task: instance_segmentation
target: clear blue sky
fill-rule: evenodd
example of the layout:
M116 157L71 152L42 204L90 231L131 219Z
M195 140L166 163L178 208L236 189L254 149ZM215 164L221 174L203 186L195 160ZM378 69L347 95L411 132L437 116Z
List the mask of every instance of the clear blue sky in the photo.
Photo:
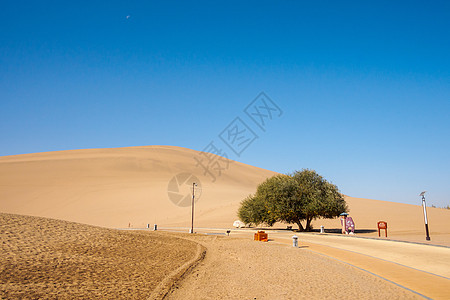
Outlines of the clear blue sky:
M230 158L260 167L284 173L304 168L312 168L337 185L343 193L354 196L416 204L420 204L419 192L426 189L428 204L450 205L450 1L419 2L355 1L182 1L3 1L0 12L0 155L5 155L73 149L153 145L174 145L201 150L212 140L227 151L218 136L235 117L240 117L259 136L239 157L228 150ZM262 90L282 109L283 114L269 122L265 133L247 118L243 110Z

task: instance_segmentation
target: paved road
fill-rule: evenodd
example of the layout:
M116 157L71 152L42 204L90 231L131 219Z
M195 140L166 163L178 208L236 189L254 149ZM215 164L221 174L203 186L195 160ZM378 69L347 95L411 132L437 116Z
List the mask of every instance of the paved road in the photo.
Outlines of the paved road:
M396 242L385 240L374 239L356 238L348 236L324 235L314 234L298 234L300 242L318 244L358 253L385 260L427 272L450 279L450 248L410 243ZM287 239L292 240L292 234L280 234L278 233L274 236L279 239Z

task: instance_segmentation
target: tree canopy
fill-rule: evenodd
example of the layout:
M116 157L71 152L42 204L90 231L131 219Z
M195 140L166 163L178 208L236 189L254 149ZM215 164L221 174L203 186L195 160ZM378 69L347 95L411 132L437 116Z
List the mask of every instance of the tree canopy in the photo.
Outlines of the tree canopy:
M258 186L255 194L249 196L241 202L241 205L238 211L238 216L244 223L256 225L263 224L270 226L277 222L284 222L290 224L294 223L298 225L300 231L308 231L312 230L312 220L319 218L334 218L343 212L347 212L348 208L343 197L339 192L337 186L327 181L313 170L305 169L289 175L276 175L266 180ZM304 227L301 222L306 222Z

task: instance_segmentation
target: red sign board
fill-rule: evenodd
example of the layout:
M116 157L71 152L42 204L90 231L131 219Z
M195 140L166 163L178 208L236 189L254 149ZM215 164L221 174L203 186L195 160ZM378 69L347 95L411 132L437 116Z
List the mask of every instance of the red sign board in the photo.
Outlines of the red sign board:
M378 229L379 238L381 234L380 233L381 230L385 230L385 237L387 237L387 222L383 221L379 221L379 222L377 223Z

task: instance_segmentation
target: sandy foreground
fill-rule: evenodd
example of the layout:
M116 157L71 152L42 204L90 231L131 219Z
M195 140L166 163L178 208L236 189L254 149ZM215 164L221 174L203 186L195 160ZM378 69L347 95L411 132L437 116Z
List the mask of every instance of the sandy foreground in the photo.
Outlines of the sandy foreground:
M434 299L448 299L450 295L450 248L446 247L404 242L396 242L387 240L360 238L353 236L334 235L326 234L296 233L301 247L313 252L353 266L371 274L392 282L426 297ZM292 233L285 231L268 231L271 241L292 245ZM231 234L238 236L245 236L251 239L252 233L247 230L234 230Z
M50 219L0 213L0 299L139 299L145 299L154 292L168 287L163 285L168 276L177 276L175 272L198 255L198 244L184 239L179 239L167 234L137 232L127 232Z
M305 248L295 248L280 244L257 242L245 238L215 237L199 235L191 238L208 248L205 259L183 280L179 282L169 295L168 299L332 299L348 297L359 299L415 299L421 297L409 291L350 266L312 252Z
M304 248L293 248L282 244L256 242L246 238L197 234L193 235L176 233L144 231L121 231L44 218L4 214L0 214L1 226L0 231L1 249L0 266L0 297L5 299L16 298L125 299L159 299L168 293L168 299L322 299L349 296L370 299L386 299L390 298L415 299L417 295L353 267L313 253Z

